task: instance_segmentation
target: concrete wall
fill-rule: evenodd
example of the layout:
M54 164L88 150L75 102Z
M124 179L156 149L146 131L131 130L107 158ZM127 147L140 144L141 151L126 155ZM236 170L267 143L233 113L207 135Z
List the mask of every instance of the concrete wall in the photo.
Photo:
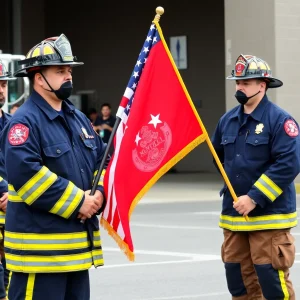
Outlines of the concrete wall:
M275 27L276 31L275 48L276 69L279 77L283 82L284 84L282 88L278 89L277 94L277 104L279 105L293 115L296 120L300 123L300 101L299 96L300 78L299 74L300 68L300 62L299 58L300 50L300 2L297 0L276 0L275 5L275 16L276 20Z
M237 57L241 54L246 54L255 55L267 61L275 76L277 73L276 66L275 43L275 18L274 13L275 9L274 4L274 0L253 0L249 1L229 0L225 0L225 52L226 72L223 76L229 76L234 66ZM226 83L226 110L229 110L238 104L234 96L235 90L235 82L227 80ZM269 89L268 94L270 99L274 102L276 102L276 92Z

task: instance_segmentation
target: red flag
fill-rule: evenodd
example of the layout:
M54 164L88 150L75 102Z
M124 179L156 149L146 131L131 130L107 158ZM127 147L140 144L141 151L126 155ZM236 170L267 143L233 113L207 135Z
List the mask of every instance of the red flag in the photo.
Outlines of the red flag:
M134 260L134 249L130 229L129 219L137 203L156 181L174 165L198 145L207 139L207 133L200 119L169 51L158 22L153 21L137 62L122 99L117 115L122 118L115 137L115 152L106 171L104 179L104 187L107 198L107 204L102 216L101 223L109 232L130 260Z

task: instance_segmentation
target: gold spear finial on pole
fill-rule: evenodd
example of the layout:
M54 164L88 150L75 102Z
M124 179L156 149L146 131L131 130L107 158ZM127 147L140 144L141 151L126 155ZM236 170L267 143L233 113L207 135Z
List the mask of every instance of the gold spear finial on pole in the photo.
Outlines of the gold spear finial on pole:
M154 19L154 21L159 22L161 16L164 12L164 8L160 6L156 8L156 15Z

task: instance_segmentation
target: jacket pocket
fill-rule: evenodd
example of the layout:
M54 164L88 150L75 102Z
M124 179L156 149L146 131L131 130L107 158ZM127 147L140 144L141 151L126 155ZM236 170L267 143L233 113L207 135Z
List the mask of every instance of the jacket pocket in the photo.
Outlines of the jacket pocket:
M293 265L295 258L295 252L294 237L288 232L280 232L272 238L272 255L271 253L272 261L272 265L274 269L279 270L284 270L289 268Z
M71 146L66 142L62 142L64 143L60 143L45 147L43 149L44 154L48 157L50 157L57 158L61 156L67 152L71 149Z
M246 147L245 151L246 159L251 160L267 160L270 158L269 141L269 136L251 135L253 136L249 136L246 140Z
M234 156L235 152L235 146L236 136L228 135L223 135L222 138L221 145L223 145L225 157L225 159L232 160Z

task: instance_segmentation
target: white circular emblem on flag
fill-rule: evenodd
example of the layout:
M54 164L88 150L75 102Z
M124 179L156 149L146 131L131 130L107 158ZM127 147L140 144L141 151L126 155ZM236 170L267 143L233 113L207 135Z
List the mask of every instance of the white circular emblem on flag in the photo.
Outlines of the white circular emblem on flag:
M136 167L140 170L144 172L151 172L158 168L165 157L169 149L172 142L172 133L170 128L167 123L164 122L161 126L144 125L138 133L135 140L136 148L132 151L132 155L133 161Z
M284 127L285 131L289 136L294 137L298 136L299 132L298 127L294 121L290 119L291 120L287 120L284 124Z
M22 124L15 124L10 130L8 134L8 139L10 144L14 146L16 145L20 145L24 143L25 143L28 138L29 134L29 128L26 126Z

